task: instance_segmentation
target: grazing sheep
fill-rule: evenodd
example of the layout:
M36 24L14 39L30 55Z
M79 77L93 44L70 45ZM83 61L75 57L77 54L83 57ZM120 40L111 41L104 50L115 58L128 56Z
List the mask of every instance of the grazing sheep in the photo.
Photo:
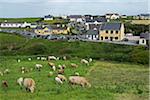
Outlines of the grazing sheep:
M63 56L63 60L66 60L67 59L66 56Z
M75 76L79 76L80 74L77 72L75 72Z
M51 77L53 74L54 73L50 71L48 75L48 77Z
M83 59L82 58L81 63L88 65L89 65L89 62L87 60Z
M36 63L35 68L40 71L43 66L41 64L37 64Z
M82 85L80 86L84 87L86 86L91 87L91 85L84 77L76 76L70 76L69 79L69 83L73 84Z
M71 63L71 67L76 68L78 67L78 65L73 63Z
M3 76L4 75L3 72L0 71L0 76Z
M52 66L53 71L56 71L56 67L54 66Z
M25 78L21 77L17 79L17 83L22 89L23 83L23 79Z
M26 91L31 91L29 92L33 93L35 89L35 81L31 78L24 78L23 83L23 85L26 89Z
M89 58L89 62L92 62L94 60L91 58Z
M60 84L64 84L63 83L60 78L56 77L55 76L55 81Z
M48 60L56 60L58 59L54 56L48 56Z
M37 56L37 60L40 60L42 58L38 57Z
M10 72L10 70L9 69L5 69L3 73L5 74L9 74Z
M43 61L46 61L48 59L45 57L41 57L42 62Z
M20 63L22 61L19 59L17 59L17 62Z
M64 74L64 70L62 69L60 70L58 70L58 74Z
M64 75L59 74L56 76L62 80L60 81L67 81L67 79Z
M2 87L4 88L8 88L8 82L5 80L3 80L2 83Z
M29 61L33 60L31 59L33 58L28 58Z
M53 66L55 66L55 64L51 62L48 62L48 65L52 67Z
M56 60L59 60L61 58L57 57Z

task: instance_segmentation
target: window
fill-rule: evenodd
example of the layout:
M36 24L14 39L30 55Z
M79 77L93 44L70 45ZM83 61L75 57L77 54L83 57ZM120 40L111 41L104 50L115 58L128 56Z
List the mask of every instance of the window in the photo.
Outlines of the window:
M142 40L142 44L143 43L146 41Z
M111 31L111 34L113 34L113 31Z
M108 30L106 30L106 33L108 33Z
M116 31L116 34L118 34L118 31Z
M118 40L118 37L115 37L115 40Z
M105 39L108 39L108 37L105 37Z
M103 40L103 37L101 37L101 40Z

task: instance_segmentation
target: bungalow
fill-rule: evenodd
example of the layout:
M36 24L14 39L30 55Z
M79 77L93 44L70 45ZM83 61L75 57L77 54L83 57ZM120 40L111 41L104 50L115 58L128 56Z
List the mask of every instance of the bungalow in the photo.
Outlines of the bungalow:
M3 22L5 23L1 23L0 26L0 27L5 28L20 28L31 27L31 23L23 22L25 23L16 23L12 22L14 23L7 22Z
M54 19L52 15L46 15L48 16L44 16L44 20L53 20Z
M81 15L71 15L67 17L69 18L71 22L83 22L83 19Z
M52 29L53 28L49 27L44 26L46 27L38 26L34 29L34 32L38 35L45 35L52 34Z
M103 23L100 28L99 31L100 36L99 37L101 41L120 41L124 39L124 24L120 23Z
M150 33L141 33L140 35L139 44L142 45L149 45L150 39Z
M107 13L109 14L105 14L106 19L119 19L120 18L119 14L115 13Z

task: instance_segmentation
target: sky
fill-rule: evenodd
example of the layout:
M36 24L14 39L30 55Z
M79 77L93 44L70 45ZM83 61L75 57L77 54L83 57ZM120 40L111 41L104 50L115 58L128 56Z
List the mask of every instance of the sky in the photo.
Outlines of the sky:
M1 18L5 18L26 17L42 17L49 14L57 16L67 15L71 15L75 14L75 15L79 14L83 15L86 14L99 15L103 15L106 13L116 13L130 15L135 15L143 13L148 13L149 11L148 5L150 4L149 0L0 0L0 16Z

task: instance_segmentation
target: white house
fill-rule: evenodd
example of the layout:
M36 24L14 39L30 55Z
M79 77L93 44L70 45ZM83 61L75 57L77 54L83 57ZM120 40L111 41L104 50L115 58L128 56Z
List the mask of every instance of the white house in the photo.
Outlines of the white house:
M120 18L119 14L115 13L109 13L104 16L108 19L119 19Z
M71 22L83 22L83 19L81 15L71 15L67 17L69 18Z
M44 16L44 20L53 20L54 19L52 15L46 15L48 16Z
M83 39L92 40L90 41L95 40L99 40L99 31L97 30L88 30L86 33L82 34L81 33L79 37Z
M141 33L140 35L139 44L142 45L149 45L150 41L150 33L146 32L148 33Z
M0 27L4 28L8 28L6 27L11 28L20 28L31 27L31 23L23 22L25 23L15 23L3 22L5 23L1 23L0 26Z

